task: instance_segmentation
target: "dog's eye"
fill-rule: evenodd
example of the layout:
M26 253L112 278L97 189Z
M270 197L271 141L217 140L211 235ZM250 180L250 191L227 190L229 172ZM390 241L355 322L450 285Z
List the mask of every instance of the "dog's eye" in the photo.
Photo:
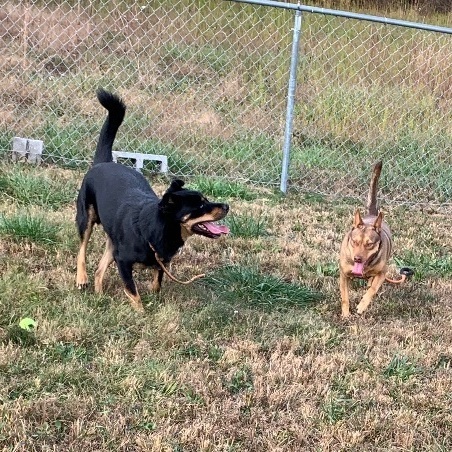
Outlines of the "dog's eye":
M199 209L203 209L205 205L204 204L203 202L199 207Z
M366 248L371 248L376 244L373 242L369 242L365 244Z

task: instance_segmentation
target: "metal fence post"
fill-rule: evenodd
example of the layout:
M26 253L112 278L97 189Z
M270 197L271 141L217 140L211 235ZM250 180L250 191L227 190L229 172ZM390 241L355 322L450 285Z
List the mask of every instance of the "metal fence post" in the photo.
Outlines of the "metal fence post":
M287 192L288 174L293 124L293 114L295 103L297 72L300 35L301 34L302 14L301 10L296 10L295 17L293 35L289 81L288 88L286 118L284 139L280 189L284 194Z

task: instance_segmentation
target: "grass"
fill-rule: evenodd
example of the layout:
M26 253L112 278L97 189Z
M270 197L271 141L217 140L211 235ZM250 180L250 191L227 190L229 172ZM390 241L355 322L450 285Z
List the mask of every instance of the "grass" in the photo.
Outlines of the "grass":
M131 311L114 264L106 274L104 295L75 290L75 264L78 242L74 224L74 195L83 175L73 170L2 163L0 271L0 449L34 450L51 449L121 450L124 446L141 450L274 450L373 449L377 443L389 451L402 445L407 450L447 450L452 443L449 426L451 381L449 376L451 357L444 345L452 340L449 321L451 276L446 244L452 240L448 216L437 213L427 214L405 209L384 209L394 231L394 256L390 271L403 264L416 267L416 277L398 288L386 284L364 317L341 321L336 263L341 239L350 222L357 203L332 203L324 197L290 195L284 198L271 193L233 185L224 181L215 185L196 180L195 188L206 189L211 200L218 197L232 205L230 217L242 222L229 236L215 241L193 236L172 263L172 271L182 279L206 271L206 277L189 286L178 285L165 279L160 296L147 293L148 273L136 270L138 288L147 307L144 315ZM91 281L104 247L104 234L99 227L94 231L88 254L88 272ZM47 195L35 198L35 205L17 194L28 178L30 185L47 188ZM24 316L34 319L38 327L29 333L18 326ZM355 284L351 293L354 307L365 289ZM159 195L167 188L166 181L151 180Z
M4 451L79 450L196 451L451 450L451 364L451 217L435 208L451 204L449 37L304 13L292 155L289 182L297 191L283 198L269 190L250 188L249 180L270 187L279 183L281 150L293 16L281 10L207 0L181 0L171 12L167 0L144 3L67 1L74 9L52 2L31 2L29 39L24 40L24 10L8 0L0 16L6 52L3 68L0 137L0 447ZM205 271L207 277L187 287L166 280L159 296L147 293L148 272L136 271L138 289L146 306L145 315L132 312L114 265L105 274L105 294L93 294L92 281L106 241L100 227L93 232L87 263L91 286L85 293L74 288L78 240L74 223L74 201L104 117L92 94L99 85L122 94L129 111L114 146L119 149L168 155L170 175L187 176L192 187L230 205L229 236L214 241L192 236L172 264L172 271L183 279ZM380 190L386 217L394 231L394 254L389 270L394 276L402 265L415 268L415 277L399 287L385 284L366 315L341 321L337 261L342 234L349 228L354 208L364 204L370 166L377 156L385 161ZM7 162L14 135L43 139L47 150L42 167ZM450 25L450 13L425 15L425 10L390 8L384 2L384 16ZM151 164L145 172L160 195L167 187ZM358 282L351 288L352 311L366 288ZM38 327L29 333L18 326L23 317L33 317ZM396 203L424 203L423 210L395 208ZM353 2L325 2L324 7L348 9Z
M383 374L387 377L393 377L398 379L402 381L407 381L411 377L419 373L418 369L408 358L404 356L400 356L396 355L392 359L388 365L384 370Z
M198 190L205 194L207 196L211 196L218 199L231 198L239 199L248 201L253 199L256 197L256 193L247 186L237 182L219 179L212 179L205 177L199 177L195 179L194 184Z
M225 220L225 221L229 228L232 235L236 237L249 238L257 238L269 235L268 230L268 219L262 214L255 215L251 213L241 215L233 214Z
M76 196L76 186L70 183L66 184L62 184L58 179L58 171L51 171L47 173L43 173L40 169L32 166L23 166L19 165L12 168L6 172L2 171L0 175L0 187L1 191L0 196L11 200L22 206L45 206L50 209L57 210L62 206L74 200Z
M262 274L254 268L231 266L221 268L214 272L205 280L205 284L216 291L220 291L222 302L232 301L234 304L244 306L258 306L266 308L279 310L294 305L302 305L316 301L320 298L320 294L305 287L295 284L286 282L279 278L269 275Z
M414 269L416 278L422 279L428 274L432 275L433 274L442 277L450 277L452 274L452 255L447 254L447 250L442 250L438 249L436 252L429 254L421 254L412 252L408 252L397 260L398 265L401 267L410 267Z
M34 216L28 213L20 213L16 215L6 217L2 215L0 217L0 234L18 242L27 241L44 244L54 244L58 243L59 226L49 222L42 216Z

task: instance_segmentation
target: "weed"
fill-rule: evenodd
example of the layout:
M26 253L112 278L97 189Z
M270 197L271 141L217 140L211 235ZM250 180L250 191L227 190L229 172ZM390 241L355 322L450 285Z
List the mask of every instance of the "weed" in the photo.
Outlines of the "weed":
M241 215L229 215L225 221L229 228L232 236L246 238L257 238L269 235L268 230L268 221L265 216L257 215L251 213Z
M437 253L435 252L428 254L421 253L413 251L406 251L394 259L399 267L411 267L414 271L414 280L420 281L430 275L435 275L443 277L448 277L452 275L452 255L444 253Z
M7 236L16 241L28 240L32 242L44 244L49 244L56 245L59 241L59 236L60 226L50 222L42 216L34 216L28 213L20 213L14 216L8 216L0 215L0 235Z
M5 194L14 199L18 204L28 206L46 206L46 208L57 209L75 200L76 194L76 188L72 183L66 184L61 184L61 182L50 178L44 173L38 169L32 168L24 168L19 165L13 167L7 172L3 172L0 176L0 186Z
M232 182L227 180L202 177L195 179L194 184L198 190L207 195L220 199L235 198L248 201L256 198L256 195L246 186L237 182Z
M224 383L224 385L229 392L233 395L245 391L249 391L253 390L253 378L251 370L248 366L244 365L235 371L234 371L229 380Z
M235 304L241 304L249 306L257 306L272 309L282 309L292 306L302 306L311 303L320 299L319 293L305 287L292 283L286 282L277 277L260 273L257 269L237 266L226 266L217 270L211 274L204 280L204 284L208 287L215 288L219 293L222 300Z
M327 263L318 263L316 267L316 271L317 275L323 277L327 276L332 277L338 277L339 275L339 270L338 263L336 262L329 262Z
M331 394L327 399L323 406L323 412L326 419L328 423L332 424L336 424L338 422L351 415L358 405L358 403L352 398L348 396L343 396L335 394Z
M6 343L11 342L18 345L22 347L30 347L36 345L36 337L34 333L21 328L21 327L14 325L9 328L6 335L5 339L0 342Z
M383 370L383 375L387 377L395 377L402 381L407 381L410 377L419 373L420 369L416 366L405 356L399 355L395 355L391 360L387 367Z

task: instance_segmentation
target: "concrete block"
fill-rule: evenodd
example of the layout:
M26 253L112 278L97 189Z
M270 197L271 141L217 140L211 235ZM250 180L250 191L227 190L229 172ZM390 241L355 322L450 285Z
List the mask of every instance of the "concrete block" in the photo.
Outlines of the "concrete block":
M24 138L18 137L13 138L12 160L15 162L22 161L26 161L33 164L40 164L42 159L42 155L44 147L43 141Z
M164 173L168 173L168 163L167 156L163 155L150 154L138 153L122 151L113 151L112 154L114 163L115 161L116 163L118 158L123 158L133 160L135 161L135 167L137 171L141 172L145 161L156 161L160 163L160 172Z
M31 163L39 165L40 164L42 160L42 156L44 145L43 141L39 140L35 140L29 139L28 142L28 162Z
M12 160L15 162L22 160L24 161L26 160L28 144L28 140L25 138L18 137L14 137L13 139Z

